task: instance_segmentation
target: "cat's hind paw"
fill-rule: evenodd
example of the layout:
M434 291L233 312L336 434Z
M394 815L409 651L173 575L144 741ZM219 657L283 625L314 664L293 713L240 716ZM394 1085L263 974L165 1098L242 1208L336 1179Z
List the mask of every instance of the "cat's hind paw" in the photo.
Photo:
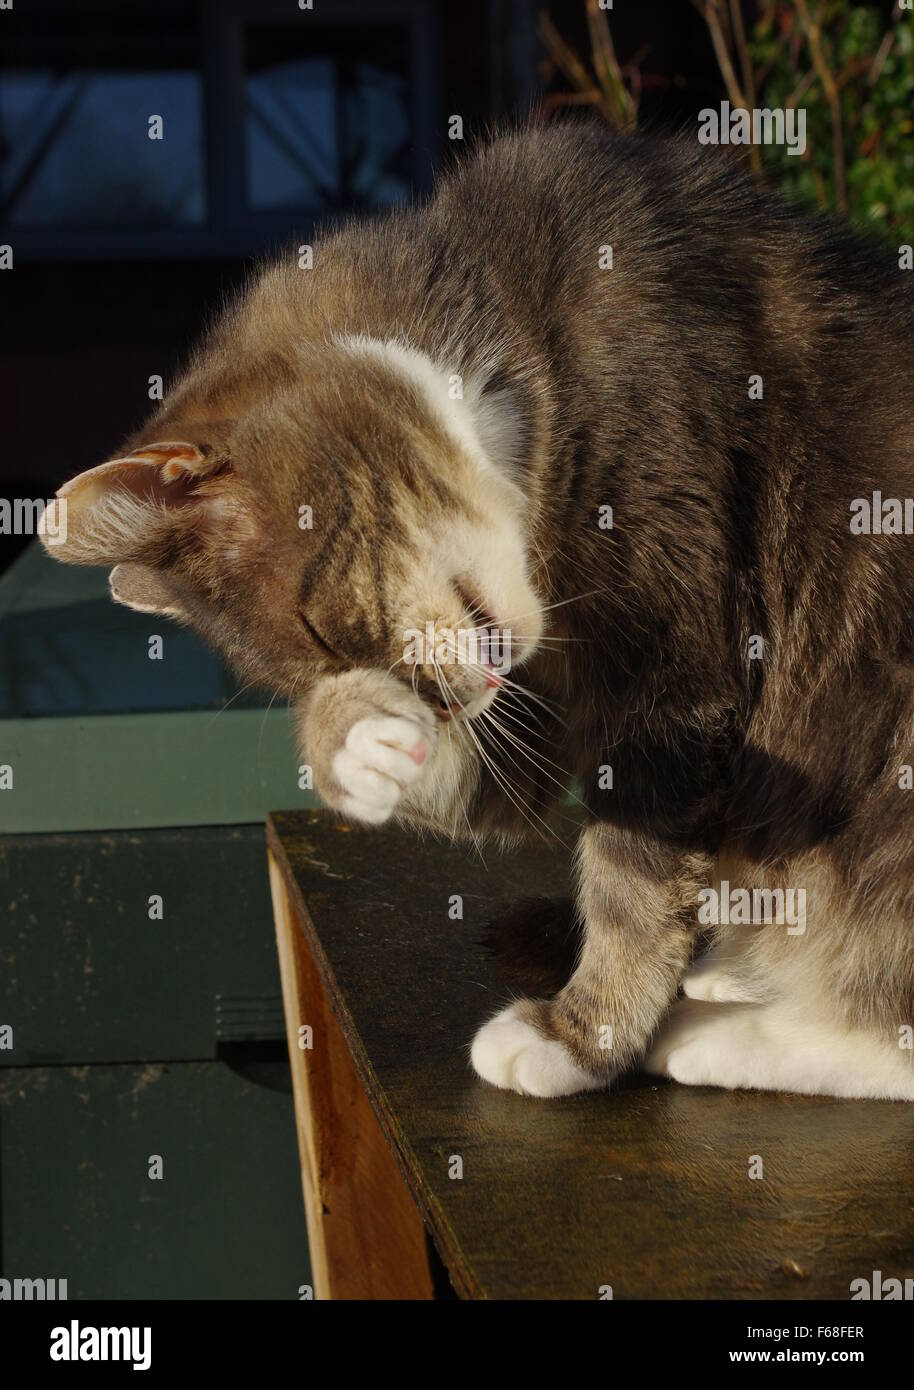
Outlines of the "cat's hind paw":
M557 1097L603 1088L607 1081L578 1066L562 1043L542 1036L535 1027L518 1016L518 1005L511 1005L479 1029L471 1046L471 1062L478 1075L497 1087L516 1090L519 1094L540 1097Z
M759 993L746 981L716 962L712 955L696 963L683 977L682 984L684 995L690 999L711 1002L738 1002L753 1003L759 1001Z

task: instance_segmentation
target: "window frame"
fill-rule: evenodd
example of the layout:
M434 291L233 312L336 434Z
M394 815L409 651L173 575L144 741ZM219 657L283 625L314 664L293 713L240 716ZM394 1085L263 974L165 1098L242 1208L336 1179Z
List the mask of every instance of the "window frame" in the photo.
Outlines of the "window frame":
M310 235L316 222L325 223L335 215L320 207L257 211L247 204L244 88L246 72L244 30L248 24L289 22L291 0L205 0L198 10L201 42L203 161L206 207L204 220L198 225L83 227L63 223L47 228L28 228L0 222L0 244L9 243L21 260L58 260L229 259L255 254L299 235ZM443 143L441 32L438 4L420 0L386 0L382 16L370 0L337 0L326 9L316 0L314 11L301 11L302 24L312 19L323 29L383 23L403 26L407 33L409 116L412 144L412 187L417 196L429 190L432 168Z

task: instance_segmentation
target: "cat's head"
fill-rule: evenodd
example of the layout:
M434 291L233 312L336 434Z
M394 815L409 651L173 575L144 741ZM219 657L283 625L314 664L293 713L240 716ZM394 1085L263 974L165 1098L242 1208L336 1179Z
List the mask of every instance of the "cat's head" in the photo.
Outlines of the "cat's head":
M431 361L401 346L355 338L264 356L256 370L225 360L198 364L148 425L127 440L116 457L75 477L59 490L42 526L49 552L67 563L113 566L110 584L113 598L140 610L165 614L191 625L224 654L242 679L291 697L305 693L319 676L359 666L390 670L437 706L443 678L452 693L454 711L472 715L492 700L504 670L530 656L542 629L541 605L529 579L523 494L511 473L510 459L497 457L511 428L510 406L471 389L463 398ZM502 639L487 648L485 634L494 628Z

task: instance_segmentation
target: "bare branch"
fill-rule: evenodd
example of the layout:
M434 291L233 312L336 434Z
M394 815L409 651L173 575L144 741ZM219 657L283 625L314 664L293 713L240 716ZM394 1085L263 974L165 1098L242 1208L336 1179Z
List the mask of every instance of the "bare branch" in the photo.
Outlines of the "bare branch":
M902 15L901 0L896 0L892 13L890 22L892 27L888 29L873 60L867 79L868 85L873 86L878 80L895 40L896 34L896 26Z
M814 68L807 72L787 99L786 104L786 109L792 109L805 94L816 79L816 73Z
M840 93L824 52L821 27L818 21L811 18L807 0L796 0L798 10L806 35L814 66L829 104L832 122L836 209L841 217L847 214L847 201L845 161Z
M741 0L730 0L731 26L735 45L739 59L743 83L749 109L754 109L756 105L756 87L753 69L748 50L741 6Z
M728 94L732 106L751 110L746 96L739 83L727 43L718 0L692 0L703 17L709 29L718 63ZM761 175L762 165L759 149L756 145L749 145L748 149L751 168L756 175Z
M576 52L565 40L553 24L546 10L540 10L538 16L538 33L540 38L556 65L579 94L590 93L594 90L594 79ZM618 125L615 110L608 102L601 92L599 101L595 103L607 121L613 125Z
M546 94L542 99L541 105L544 112L567 106L593 105L598 107L602 104L603 94L600 88L592 87L584 92L560 92Z
M616 114L616 122L621 130L633 130L637 123L637 108L635 100L625 85L616 55L606 11L600 9L598 0L586 0L587 17L592 49L594 66L599 81Z

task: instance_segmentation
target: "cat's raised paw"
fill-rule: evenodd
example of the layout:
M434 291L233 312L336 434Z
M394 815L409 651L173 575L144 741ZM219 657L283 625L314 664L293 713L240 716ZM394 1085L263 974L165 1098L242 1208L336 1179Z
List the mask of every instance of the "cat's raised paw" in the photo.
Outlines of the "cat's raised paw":
M540 1097L557 1097L603 1088L605 1081L580 1067L560 1042L545 1038L529 1023L517 1016L517 1005L511 1005L478 1030L471 1047L471 1063L481 1078L502 1089L512 1089L521 1094Z
M428 731L415 721L407 718L385 715L360 719L349 730L345 744L333 758L333 775L345 794L341 807L344 813L369 824L381 824L389 819L406 791L423 773L431 751L431 741Z

